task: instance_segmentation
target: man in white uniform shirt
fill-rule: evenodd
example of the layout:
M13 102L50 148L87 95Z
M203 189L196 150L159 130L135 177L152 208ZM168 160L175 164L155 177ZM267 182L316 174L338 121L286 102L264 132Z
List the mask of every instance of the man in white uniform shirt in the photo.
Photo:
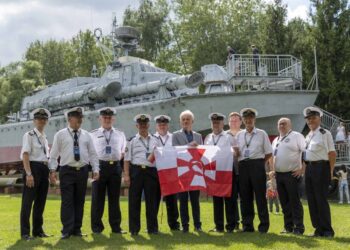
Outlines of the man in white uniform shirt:
M226 222L225 228L227 232L232 233L236 225L234 209L234 197L233 199L234 191L234 176L233 165L232 167L232 188L230 197L223 197L213 196L214 219L215 227L214 229L210 230L210 232L217 232L221 233L224 232L224 210L225 208ZM226 118L223 114L219 113L212 113L208 116L211 121L212 133L207 135L204 141L204 145L212 145L217 146L222 149L231 148L233 145L234 138L226 133L223 129L224 127L224 119Z
M92 183L91 221L91 228L94 233L101 233L104 229L102 218L104 210L106 191L108 196L108 201L109 223L113 233L127 233L121 229L121 213L119 200L121 183L122 170L121 161L124 156L126 144L125 133L113 127L116 112L114 108L106 107L99 110L99 120L101 127L90 132L98 155L100 171L100 176L99 180Z
M329 185L333 175L334 165L335 167L336 153L332 135L329 131L320 127L323 112L319 109L315 107L308 107L304 109L303 113L310 131L306 138L306 147L303 159L306 165L305 174L305 188L309 207L309 211L313 227L315 228L314 234L311 236L318 237L334 237L334 231L331 225L331 216L329 204L327 198Z
M50 155L49 167L50 169L50 179L51 183L56 183L56 170L58 166L58 158L60 158L60 166L59 173L61 197L61 221L63 225L62 234L62 239L68 239L71 235L80 237L84 236L81 231L88 176L89 169L89 165L92 166L94 182L99 179L99 170L98 157L89 132L81 128L83 117L83 110L80 106L68 110L65 115L69 125L55 134Z
M24 186L23 188L21 212L20 218L21 234L21 238L25 240L31 240L30 233L30 215L33 205L33 225L32 232L33 236L43 238L48 236L43 230L43 214L45 206L49 183L48 179L49 173L48 165L49 153L48 141L44 132L45 127L51 114L47 109L41 108L37 108L31 114L31 118L33 118L34 128L23 135L23 143L20 158L22 159L24 168L23 175Z
M286 118L279 118L278 125L279 136L275 138L272 144L273 151L271 175L275 174L279 199L280 200L284 216L284 230L280 233L293 233L298 235L303 234L305 229L303 221L303 207L300 200L299 189L303 170L302 169L302 161L301 163L302 153L305 148L305 141L304 136L300 133L292 130L292 125L290 119Z
M241 200L243 232L254 232L254 227L253 222L255 214L254 211L254 198L255 196L260 223L258 227L259 232L266 233L269 228L269 216L266 197L266 180L265 163L272 155L272 148L267 133L263 130L259 129L255 127L255 122L257 114L258 114L256 110L251 108L245 108L240 111L244 123L246 128L237 134L237 139L238 147L235 148L239 163L239 187Z
M159 115L154 118L154 119L156 123L156 131L157 131L154 135L158 140L158 147L167 147L172 146L172 135L169 131L169 123L172 119L168 116L164 115ZM168 224L171 230L176 231L180 230L180 224L178 221L179 216L179 212L177 204L177 194L174 194L166 196L165 195L164 199L166 203L167 213L167 218Z
M124 180L129 187L129 230L132 236L136 236L139 234L141 223L140 225L141 202L142 192L144 191L145 196L146 210L147 232L149 234L159 234L157 216L159 205L160 187L157 170L154 163L149 161L148 159L154 149L158 144L158 140L156 137L149 133L149 123L151 116L147 114L137 114L134 118L138 132L134 137L130 139L125 150L124 169L125 173Z

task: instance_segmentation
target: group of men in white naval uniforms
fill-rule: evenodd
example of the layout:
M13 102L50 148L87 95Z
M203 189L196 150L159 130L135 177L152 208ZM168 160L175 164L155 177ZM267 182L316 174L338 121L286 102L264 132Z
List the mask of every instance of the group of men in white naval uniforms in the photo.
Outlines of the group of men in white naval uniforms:
M97 234L101 233L105 227L102 222L106 192L108 197L109 223L113 233L122 234L126 233L121 227L121 214L119 199L122 177L129 188L129 232L134 236L138 235L141 227L140 220L141 202L143 193L146 205L147 233L152 234L159 234L157 217L161 199L160 188L156 165L152 159L156 147L187 145L193 147L204 144L231 148L234 155L234 163L232 167L232 193L230 197L213 197L214 222L215 226L210 232L232 232L239 229L239 206L241 213L242 232L254 232L254 197L258 210L259 223L258 230L261 234L268 232L270 224L266 198L266 177L276 175L278 191L284 215L284 230L280 233L293 233L298 235L304 233L303 212L298 189L301 178L305 174L306 192L312 224L315 230L312 236L319 237L334 237L334 232L331 225L330 209L327 199L328 185L332 177L336 156L332 137L330 132L320 127L322 111L314 107L305 108L303 113L310 130L305 139L300 133L292 130L292 122L287 118L281 118L277 124L279 136L274 139L272 146L266 132L256 127L257 110L249 107L228 115L230 130L224 131L225 114L217 113L209 114L212 132L206 136L204 142L201 135L192 129L195 118L193 112L186 110L180 114L180 130L170 134L169 129L170 117L166 115L159 115L154 118L157 132L153 135L149 131L151 116L147 114L139 114L134 117L138 133L127 141L124 133L114 127L116 112L114 108L106 107L99 110L99 120L101 127L90 132L81 128L84 115L83 107L75 107L65 113L68 126L55 134L50 150L44 130L51 113L43 108L36 109L31 113L35 127L24 135L21 156L24 168L23 177L25 181L21 211L21 237L25 240L31 240L29 219L33 205L32 237L50 237L43 231L43 215L49 183L56 184L58 170L61 195L61 205L62 239L67 239L73 236L83 237L81 230L88 176L92 170L91 230ZM166 203L168 224L171 230L180 230L180 222L184 233L189 232L189 222L188 199L191 203L194 231L202 232L199 191L190 191L163 197ZM242 121L246 129L240 129ZM227 222L224 226L224 214ZM266 163L271 167L266 170ZM181 206L178 210L178 199ZM240 202L238 206L238 195Z

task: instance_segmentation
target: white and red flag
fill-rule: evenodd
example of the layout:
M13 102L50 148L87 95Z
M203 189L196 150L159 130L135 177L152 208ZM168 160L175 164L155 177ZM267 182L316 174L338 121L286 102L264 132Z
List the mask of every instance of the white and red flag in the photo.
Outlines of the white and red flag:
M158 172L162 196L193 190L202 190L207 191L208 195L226 197L231 195L232 187L233 154L231 148L222 149L217 146L205 145L194 147L186 146L164 147L157 147L155 151L155 159Z

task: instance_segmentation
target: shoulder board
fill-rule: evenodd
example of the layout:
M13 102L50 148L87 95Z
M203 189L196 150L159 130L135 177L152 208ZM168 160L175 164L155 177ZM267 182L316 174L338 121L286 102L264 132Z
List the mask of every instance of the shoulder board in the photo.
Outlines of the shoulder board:
M154 134L152 134L150 135L157 139L160 138L158 137Z
M95 130L90 131L90 133L93 133L98 131L98 129L93 129Z
M128 139L129 142L134 138L137 136L133 136L129 138Z
M29 130L28 135L33 136L35 135L33 134L35 134L33 130L31 131L30 132Z
M326 130L322 128L320 128L319 131L323 134L327 133L326 132Z

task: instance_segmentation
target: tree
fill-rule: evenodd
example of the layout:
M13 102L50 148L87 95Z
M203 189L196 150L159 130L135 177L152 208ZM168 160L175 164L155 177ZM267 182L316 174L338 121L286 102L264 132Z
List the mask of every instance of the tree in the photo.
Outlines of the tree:
M311 32L313 42L317 49L320 93L317 99L317 104L331 112L341 116L350 116L350 104L348 101L350 97L350 88L349 84L350 74L350 12L347 0L311 0L314 9L311 13L311 18L313 25Z
M156 62L159 58L160 54L164 53L167 48L169 44L171 39L170 32L170 28L167 22L167 20L169 13L169 9L168 4L166 0L157 0L153 1L149 0L145 0L141 2L140 7L136 10L132 10L131 8L127 8L124 13L123 21L123 25L126 25L134 27L138 29L141 35L139 43L143 51L132 52L131 54L138 56L151 61ZM160 60L160 64L157 65L160 67L162 67L163 60Z
M273 4L268 4L263 20L265 22L262 26L261 32L262 32L261 36L263 40L262 43L262 50L267 54L286 54L286 37L287 29L286 25L287 13L287 5L282 4L282 0L274 0Z

